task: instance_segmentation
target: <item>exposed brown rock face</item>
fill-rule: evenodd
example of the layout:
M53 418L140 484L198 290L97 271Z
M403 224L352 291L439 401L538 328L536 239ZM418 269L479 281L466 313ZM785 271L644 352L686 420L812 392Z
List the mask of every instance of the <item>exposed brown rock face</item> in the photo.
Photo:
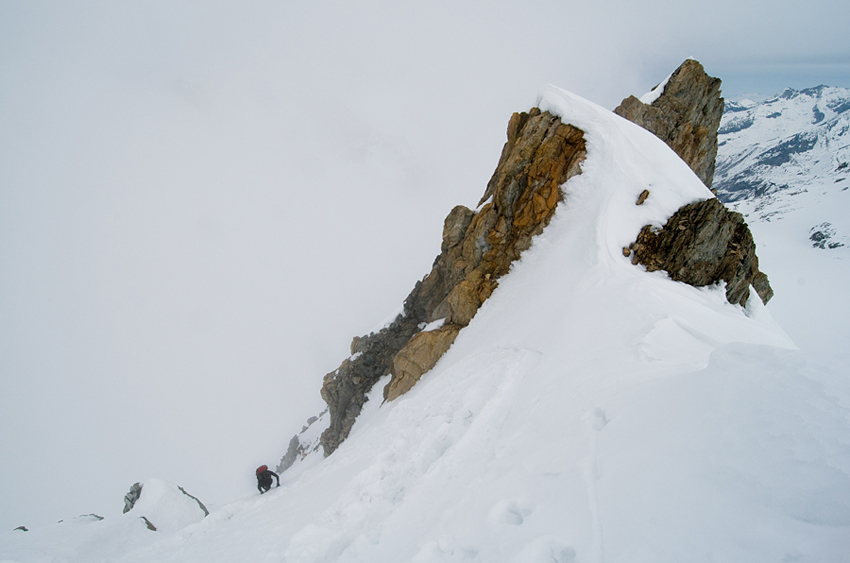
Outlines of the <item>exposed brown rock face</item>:
M664 88L663 94L650 105L644 104L634 96L627 97L614 111L619 115L647 129L668 144L694 171L709 189L713 180L717 150L717 133L724 107L724 100L720 96L720 79L708 76L699 62L689 58L673 74Z
M653 232L649 225L644 227L631 247L633 251L633 263L645 265L648 271L666 270L672 279L696 286L711 285L722 280L726 282L726 296L729 303L745 305L749 296L749 286L753 286L763 302L767 303L773 294L766 275L759 271L753 238L741 214L729 211L719 200L713 198L684 206L677 211L660 231Z
M514 113L508 124L507 140L495 172L489 182L477 213L462 206L455 207L445 220L441 250L430 273L416 285L405 301L404 314L378 333L354 339L351 348L352 356L325 377L321 393L330 408L331 424L321 437L325 455L331 454L347 436L366 399L365 395L381 376L391 372L393 376L383 394L390 401L409 390L424 373L431 369L497 286L497 281L549 222L562 195L559 187L570 177L580 173L580 164L586 153L583 132L534 107L529 113ZM434 331L420 333L425 324L445 318L444 326Z
M433 331L421 332L413 336L405 347L394 358L391 372L393 376L392 380L384 389L385 400L392 400L405 393L412 388L422 375L431 369L449 348L460 331L460 325L450 324Z

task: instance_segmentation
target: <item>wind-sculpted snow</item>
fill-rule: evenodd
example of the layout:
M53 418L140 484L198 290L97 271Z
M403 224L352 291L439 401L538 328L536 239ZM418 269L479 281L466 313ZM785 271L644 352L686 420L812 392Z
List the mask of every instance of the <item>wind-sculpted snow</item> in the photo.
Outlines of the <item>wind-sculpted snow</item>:
M337 562L581 562L840 561L850 550L850 395L845 377L809 362L774 321L759 299L748 300L746 308L728 303L723 286L696 288L631 264L621 251L647 223L659 227L683 205L711 198L712 194L675 153L649 132L567 92L549 86L539 100L540 108L585 131L587 154L581 173L563 184L564 197L547 228L522 255L439 362L407 393L381 406L379 381L346 439L331 457L306 459L282 476L280 488L213 510L208 518L170 535L148 533L150 545L112 551L111 561L209 563L236 561ZM0 543L0 559L39 560L19 544L23 531ZM652 195L639 207L634 201L647 188ZM96 563L107 557L65 558Z

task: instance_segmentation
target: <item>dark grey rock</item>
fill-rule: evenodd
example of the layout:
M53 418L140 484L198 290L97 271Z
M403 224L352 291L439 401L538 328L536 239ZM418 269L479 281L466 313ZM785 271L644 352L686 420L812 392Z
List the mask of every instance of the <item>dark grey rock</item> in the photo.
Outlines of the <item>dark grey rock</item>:
M178 486L178 488L182 493L195 501L203 512L205 517L209 515L209 511L201 501L196 497L190 494L182 487Z
M275 471L279 474L292 466L302 452L301 445L298 435L294 435L290 441L286 452L280 461Z
M147 528L152 531L156 531L157 529L153 523L144 516L139 517L143 520Z
M739 116L729 122L720 128L719 127L718 133L723 134L735 133L746 129L752 126L754 122L752 116L747 115L745 116Z
M810 239L814 248L825 249L833 249L845 246L844 243L830 240L837 235L837 230L828 222L824 222L810 229Z
M844 99L842 100L835 100L827 103L827 107L833 111L838 114L843 113L850 110L850 99Z
M123 510L123 514L129 512L134 506L137 500L140 498L142 490L142 485L139 483L134 483L131 487L128 493L125 495L124 500L125 505Z
M648 225L644 227L631 247L634 253L632 263L644 265L648 271L665 270L671 278L697 287L716 284L722 280L726 282L726 298L731 303L745 305L749 296L749 287L753 285L764 304L774 295L766 275L759 271L752 235L741 214L729 211L719 200L713 198L684 206L671 217L661 230L655 231Z
M779 166L788 162L791 160L792 155L805 152L811 150L815 145L818 139L817 134L811 133L799 133L770 149L759 156L756 165Z

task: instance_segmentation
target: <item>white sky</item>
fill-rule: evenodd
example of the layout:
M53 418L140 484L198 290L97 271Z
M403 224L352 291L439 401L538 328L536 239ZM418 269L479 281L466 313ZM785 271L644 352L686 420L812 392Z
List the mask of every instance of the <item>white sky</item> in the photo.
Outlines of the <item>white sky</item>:
M130 484L153 476L175 482L211 505L252 493L256 465L274 465L305 418L324 407L318 393L322 377L346 356L351 337L368 331L398 305L439 252L442 219L455 204L475 205L498 159L509 114L531 107L544 83L554 83L608 107L651 88L690 55L723 80L727 97L821 84L850 87L849 7L846 2L712 3L652 2L316 2L148 2L136 7L107 2L48 3L0 1L0 480L0 531L22 524L30 526L91 512L117 514Z

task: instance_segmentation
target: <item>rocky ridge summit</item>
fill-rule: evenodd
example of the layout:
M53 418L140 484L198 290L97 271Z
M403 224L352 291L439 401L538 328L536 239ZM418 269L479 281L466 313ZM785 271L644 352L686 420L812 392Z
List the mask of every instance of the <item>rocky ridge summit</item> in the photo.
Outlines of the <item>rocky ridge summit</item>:
M515 113L508 123L506 144L476 212L459 205L445 218L441 250L430 273L416 285L404 302L403 313L380 331L352 339L351 356L324 378L321 394L329 408L330 422L320 439L325 455L332 453L347 436L366 401L366 395L382 376L392 374L383 392L384 400L393 400L409 390L439 360L498 284L498 280L549 222L562 195L560 186L578 173L586 152L583 131L533 107L529 112ZM682 207L659 232L647 225L624 253L649 270L666 269L673 279L699 286L726 281L728 301L744 305L753 284L765 303L773 293L765 275L759 271L753 240L741 216L728 210L714 198ZM641 101L631 95L614 111L654 133L686 161L707 187L711 185L717 148L717 131L723 109L719 79L708 76L699 62L688 59L662 84ZM293 442L289 450L299 449Z
M177 486L147 480L128 514L105 517L88 516L38 529L0 533L0 560L146 563L154 560L187 563L278 560L318 563L476 560L483 561L579 561L614 560L689 561L694 554L719 553L734 561L839 561L850 549L850 424L843 356L842 323L822 327L824 308L846 310L840 281L849 270L841 248L828 252L773 235L759 238L787 297L767 311L755 298L745 309L728 303L721 287L698 289L634 264L621 252L645 226L689 229L671 218L705 221L680 211L699 201L719 202L680 157L653 134L565 90L547 85L536 106L583 131L587 150L579 173L560 186L563 199L547 226L510 270L434 368L407 395L381 405L381 393L391 375L379 379L341 450L326 459L293 448L294 466L281 477L281 487L265 495L255 494L218 505L208 519ZM812 340L838 335L816 356L800 348L773 318L792 302L812 314L786 317ZM466 238L469 228L462 207L448 223L446 253ZM326 426L327 417L308 420L298 437L299 444L314 443ZM810 280L827 279L831 285L793 291L802 266ZM448 323L441 317L419 329L431 333ZM770 226L784 228L794 216Z

